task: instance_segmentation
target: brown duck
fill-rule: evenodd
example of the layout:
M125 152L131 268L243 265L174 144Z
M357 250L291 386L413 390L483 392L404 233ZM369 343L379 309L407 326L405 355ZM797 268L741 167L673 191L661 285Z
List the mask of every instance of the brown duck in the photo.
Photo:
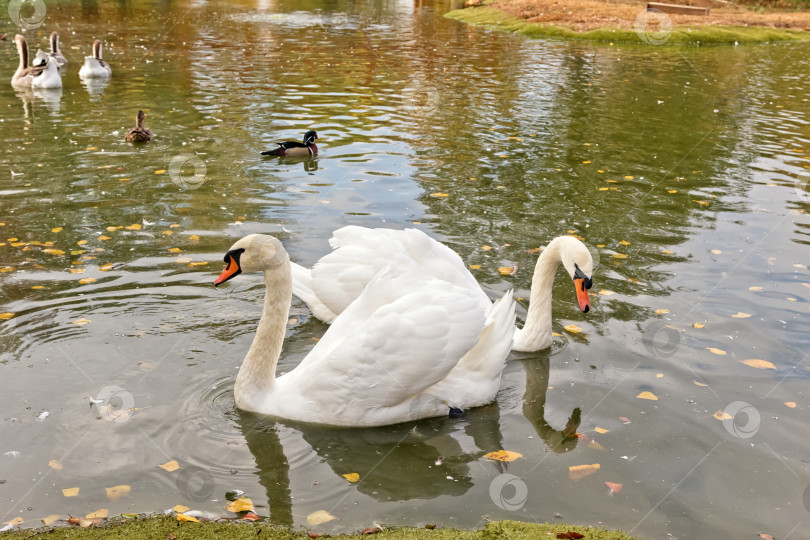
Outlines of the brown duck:
M145 114L142 110L139 110L136 116L136 126L128 131L125 136L125 141L133 143L141 143L150 141L154 136L150 130L143 125Z
M274 149L261 152L262 155L288 156L293 157L308 157L317 154L318 149L314 141L319 138L315 130L309 130L304 136L303 143L295 141L287 141L275 143L279 146Z

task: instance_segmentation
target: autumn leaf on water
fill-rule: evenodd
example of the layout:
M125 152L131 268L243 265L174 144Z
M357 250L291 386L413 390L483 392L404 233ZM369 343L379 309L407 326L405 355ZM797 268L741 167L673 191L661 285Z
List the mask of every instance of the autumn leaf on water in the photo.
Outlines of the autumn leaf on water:
M752 286L747 289L750 291L755 292L759 292L763 290L763 287L759 286Z
M775 536L774 538L772 535L765 533L760 533L759 536L762 540L775 540Z
M510 462L523 457L523 455L517 452L505 450L499 450L493 452L487 453L484 457L491 459L500 461L505 462Z
M569 479L576 481L592 474L599 470L600 466L599 464L584 464L586 465L581 465L569 467Z
M104 272L108 271L112 269L114 265L113 263L108 263L98 267L98 270Z
M307 516L307 524L310 526L314 526L333 520L337 518L324 510L319 510L312 513Z
M186 522L198 522L200 521L196 517L188 516L182 513L177 513L177 521Z
M693 383L698 386L702 387L706 387L709 385L695 380L693 380Z
M734 318L747 318L751 317L751 314L746 313L742 312L738 312L735 314L731 316Z
M5 320L13 318L15 315L14 313L8 312L3 312L5 313L0 313L0 320Z
M609 296L615 294L613 291L602 289L604 290L600 290L599 293L600 295Z
M171 247L173 248L168 248L168 251L171 252L178 253L182 252L182 249L175 247Z
M57 460L53 459L49 461L48 465L55 470L62 470L63 468L62 464Z
M796 408L797 406L798 405L794 402L790 401L784 403L785 405L791 408Z
M713 416L717 419L722 421L727 420L733 419L733 416L732 416L728 414L723 411L717 411Z
M692 328L700 329L705 328L705 324L699 322L695 322L692 326L694 327Z
M350 482L354 483L359 481L360 477L358 473L348 473L342 475L344 478Z
M654 394L653 393L648 391L644 391L637 395L636 397L641 399L652 400L658 400L658 397Z
M575 325L568 325L563 327L565 330L571 333L578 333L582 331L583 330L579 327Z
M246 497L242 497L233 501L226 505L226 509L231 512L236 513L248 511L252 511L255 509L251 499Z
M184 513L189 510L190 510L190 508L183 505L178 504L173 507L173 510L178 513Z
M82 325L87 324L91 322L89 319L84 318L80 318L80 319L73 321L73 324Z
M728 354L724 350L712 347L707 347L707 351L708 350L714 354L719 355L724 355Z
M622 484L609 482L606 481L605 484L609 489L611 494L620 492L622 490L623 486Z
M137 223L125 227L126 229L131 230L140 230L142 229L142 225Z
M158 466L162 468L168 472L172 472L178 469L179 469L179 465L177 461L173 460Z
M748 359L740 362L746 365L756 368L761 369L776 369L775 365L768 361L760 359Z
M98 280L95 278L83 278L83 279L78 280L79 284L85 285L83 284L88 284L96 282Z
M65 497L70 497L77 496L80 490L79 486L74 488L70 488L62 489L62 492Z
M116 501L130 492L132 486L126 485L118 485L110 488L106 488L106 495L109 500Z
M505 275L513 275L516 273L517 269L517 265L516 265L512 267L500 267L498 270L500 274Z
M438 192L434 193L432 193L431 196L436 197L448 197L449 195L448 193Z
M242 516L241 519L249 521L254 522L259 520L259 517L255 512L251 511Z
M595 427L594 429L597 433L602 434L608 433L610 430L605 429L600 427Z
M669 309L656 309L654 312L655 314L660 315L671 313Z
M628 258L628 255L626 254L620 253L616 253L612 255L613 258L622 259Z

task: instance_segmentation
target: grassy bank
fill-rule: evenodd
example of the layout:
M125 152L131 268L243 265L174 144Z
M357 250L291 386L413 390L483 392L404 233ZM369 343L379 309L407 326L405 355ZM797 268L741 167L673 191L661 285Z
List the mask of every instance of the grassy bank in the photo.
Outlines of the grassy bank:
M450 11L444 16L474 25L492 29L522 34L534 38L580 39L616 43L645 43L634 29L608 28L598 28L582 32L552 24L543 24L530 22L490 6L484 6ZM758 26L691 25L673 27L663 44L667 45L690 44L724 44L761 42L810 40L810 33L806 31Z
M197 523L180 523L169 515L151 518L120 521L107 521L96 527L83 528L75 527L49 527L36 530L22 530L0 534L3 539L25 539L34 535L38 539L127 539L136 540L157 538L162 539L250 539L297 540L315 537L300 531L296 532L266 524L258 523L250 524L227 522ZM425 529L405 528L384 530L373 534L340 535L332 538L373 538L379 540L409 540L418 539L441 540L532 540L538 538L583 538L587 540L635 540L630 536L620 531L613 532L587 527L558 524L535 524L511 521L490 522L481 531L469 531L454 529ZM584 536L571 535L567 533L578 533Z

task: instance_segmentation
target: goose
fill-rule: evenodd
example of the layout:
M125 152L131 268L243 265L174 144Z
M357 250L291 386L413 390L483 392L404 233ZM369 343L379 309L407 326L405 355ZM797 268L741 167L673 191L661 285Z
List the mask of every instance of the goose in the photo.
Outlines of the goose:
M80 79L102 79L111 77L111 68L106 62L102 60L102 41L97 39L93 44L93 56L89 56L85 57L85 61L79 72Z
M483 312L478 301L464 288L429 275L413 263L408 271L395 273L386 268L372 277L353 303L342 312L299 365L277 378L276 373L290 310L293 287L289 256L279 240L270 235L252 234L237 241L224 256L226 267L213 283L218 286L244 272L263 272L266 289L263 310L253 341L239 369L234 386L234 397L237 408L294 421L343 426L367 427L395 424L429 417L455 415L462 409L484 405L495 399L506 357L511 349L515 307L511 291Z
M303 143L292 141L277 142L277 148L261 152L261 155L270 155L296 157L308 157L317 154L318 149L314 141L319 138L316 131L312 130L306 132L303 138Z
M17 47L19 58L19 64L17 69L12 77L11 82L12 86L19 87L31 87L35 77L44 71L44 67L29 67L29 50L27 42L22 35L17 34L14 39Z
M154 137L153 133L143 125L145 114L142 110L138 110L136 117L136 126L128 131L125 136L125 142L137 143L148 142Z
M58 72L57 62L55 58L49 57L44 70L32 79L32 88L37 89L53 89L62 88L62 79Z
M347 226L334 232L330 241L333 251L321 258L311 270L292 262L293 293L306 303L315 317L328 324L333 322L362 292L368 280L382 268L391 268L396 272L406 271L414 263L433 276L466 289L484 305L490 301L458 255L448 247L416 229L395 230L389 229L372 229L356 226ZM561 262L574 282L578 303L582 313L590 310L588 291L592 285L593 261L590 252L582 242L570 236L560 236L550 242L537 261L532 281L528 312L523 328L516 329L512 351L532 352L548 348L552 342L552 284L558 266Z
M53 31L50 36L51 52L49 53L39 50L38 51L33 62L33 66L44 66L47 62L47 58L52 57L56 60L58 69L61 70L66 66L67 61L60 51L59 46L59 40L57 32Z

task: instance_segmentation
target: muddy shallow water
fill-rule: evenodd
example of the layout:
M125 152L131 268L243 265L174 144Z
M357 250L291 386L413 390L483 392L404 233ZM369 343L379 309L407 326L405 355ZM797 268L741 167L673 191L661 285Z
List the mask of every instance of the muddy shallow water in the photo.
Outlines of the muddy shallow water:
M0 85L0 283L0 341L0 522L22 515L28 527L51 514L164 510L177 504L225 515L226 493L241 489L275 523L307 527L307 516L322 509L339 518L315 527L329 533L366 528L371 523L475 527L489 519L558 520L620 528L644 538L741 538L767 531L778 538L805 539L810 528L810 466L808 408L810 309L810 44L685 48L536 41L477 29L440 17L450 5L379 2L119 2L48 3L45 24L25 33L35 51L56 28L69 64L61 92L18 92ZM295 260L308 266L327 250L330 232L346 224L420 228L458 251L492 299L513 287L526 298L538 248L560 233L582 236L597 258L592 312L580 314L569 279L560 271L554 290L555 343L549 352L510 355L497 402L456 419L442 418L378 429L336 429L278 421L235 410L231 388L258 321L264 285L259 276L244 276L217 291L212 285L228 247L243 234L277 233ZM295 299L280 371L292 370L326 329ZM319 130L321 153L310 161L259 157L277 139L299 139L310 127ZM94 38L103 39L114 76L107 84L86 86L76 73ZM140 108L157 139L138 148L122 141ZM12 43L2 41L1 70L10 77L17 62ZM506 464L483 457L501 448L524 455ZM599 470L575 480L568 467L595 464ZM564 430L579 417L579 439ZM623 484L614 494L605 482ZM359 473L356 484L341 475Z

